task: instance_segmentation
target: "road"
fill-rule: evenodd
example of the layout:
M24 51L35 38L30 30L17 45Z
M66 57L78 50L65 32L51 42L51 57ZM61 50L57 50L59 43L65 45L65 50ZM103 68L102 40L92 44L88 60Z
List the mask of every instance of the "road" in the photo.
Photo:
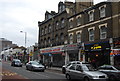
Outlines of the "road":
M13 67L9 64L11 63L5 62L3 62L2 65L2 75L5 80L5 77L3 76L12 77L17 75L18 77L18 79L24 79L34 81L43 81L41 80L46 81L50 80L53 81L68 81L65 79L65 75L54 71L45 70L47 71L43 72L38 71L40 72L26 70L25 66L21 67ZM16 77L15 79L17 79Z

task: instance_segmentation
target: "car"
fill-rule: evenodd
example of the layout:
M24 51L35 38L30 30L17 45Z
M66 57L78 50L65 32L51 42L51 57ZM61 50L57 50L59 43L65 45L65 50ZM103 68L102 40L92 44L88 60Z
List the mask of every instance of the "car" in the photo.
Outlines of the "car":
M11 63L11 66L18 66L22 67L23 64L22 63L19 59L13 59Z
M93 80L94 81L99 81L99 80L103 81L107 81L108 80L108 76L104 73L97 71L93 68L91 64L73 64L69 66L66 68L66 75L65 73L66 79L71 80L76 80L89 81Z
M65 75L66 69L66 68L72 64L80 64L82 62L78 61L72 61L67 64L62 66L62 73L64 73Z
M115 81L119 80L120 81L120 67L116 67L111 65L104 65L99 67L98 66L98 71L100 71L107 74L109 78L109 81Z
M29 61L26 65L26 69L28 70L35 71L39 71L37 70L44 72L45 70L45 66L35 61Z

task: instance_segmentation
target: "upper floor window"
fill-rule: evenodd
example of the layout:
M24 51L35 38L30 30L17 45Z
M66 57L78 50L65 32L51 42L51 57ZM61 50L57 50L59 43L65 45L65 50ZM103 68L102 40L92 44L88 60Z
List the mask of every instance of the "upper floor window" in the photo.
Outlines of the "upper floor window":
M70 20L69 23L69 27L72 28L73 28L73 20Z
M81 41L81 33L79 32L75 35L77 35L77 43L80 43Z
M55 36L56 40L57 42L58 40L58 35Z
M65 34L61 33L61 40L64 40L64 35Z
M94 28L90 28L89 30L88 28L89 34L89 41L94 41Z
M58 29L59 25L59 23L60 22L56 21L56 29Z
M61 26L63 29L65 22L65 20L63 19L61 19Z
M45 27L45 34L47 34L47 27Z
M93 10L89 12L88 11L89 17L89 21L93 21L94 19L94 10Z
M70 34L69 36L70 44L74 43L73 42L73 34Z
M50 36L48 39L48 43L50 44L51 43Z
M106 39L107 37L107 25L98 26L100 27L100 39Z
M42 27L42 35L44 35L44 29Z
M45 39L44 38L45 46L47 45L47 40Z
M48 32L50 33L52 30L52 28L50 24L48 27Z
M77 20L77 25L80 25L81 23L81 17L78 17Z
M103 6L99 8L100 12L100 17L105 17L106 13L105 11L106 5Z

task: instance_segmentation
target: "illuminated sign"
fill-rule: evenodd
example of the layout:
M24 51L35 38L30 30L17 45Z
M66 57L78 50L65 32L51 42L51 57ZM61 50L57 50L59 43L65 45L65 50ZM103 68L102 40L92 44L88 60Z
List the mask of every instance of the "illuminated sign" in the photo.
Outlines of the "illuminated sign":
M94 44L95 45L92 47L90 48L95 50L96 49L101 49L103 47L98 44Z

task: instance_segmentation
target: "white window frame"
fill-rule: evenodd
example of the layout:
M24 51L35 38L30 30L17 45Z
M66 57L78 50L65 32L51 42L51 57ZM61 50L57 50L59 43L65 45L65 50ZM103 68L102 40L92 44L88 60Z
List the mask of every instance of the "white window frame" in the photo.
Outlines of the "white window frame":
M65 23L65 19L63 19L65 18L61 19L61 27L63 28Z
M104 6L99 7L100 13L100 18L107 16L106 15L106 5L102 5Z
M88 28L89 34L89 41L94 41L95 37L95 33L94 35L95 31L95 27L91 27L93 28ZM91 34L91 32L89 31L93 30L93 34ZM93 37L93 39L90 38Z
M73 18L72 18L70 19L69 20L69 28L73 28Z
M48 27L49 30L47 31L50 33L52 28L50 24Z
M42 35L44 35L44 29L42 29L41 33L42 31Z
M100 34L100 39L106 39L107 37L107 30L106 32L102 32L102 27L108 28L107 27L107 23L104 24L100 25L99 24ZM104 37L102 36L105 35Z
M73 44L73 33L70 33L69 36L69 40L70 44Z
M88 12L89 16L89 21L94 21L94 10L92 10Z
M81 32L83 31L77 31L76 34L77 43L81 43ZM80 37L78 39L78 35L79 33Z

